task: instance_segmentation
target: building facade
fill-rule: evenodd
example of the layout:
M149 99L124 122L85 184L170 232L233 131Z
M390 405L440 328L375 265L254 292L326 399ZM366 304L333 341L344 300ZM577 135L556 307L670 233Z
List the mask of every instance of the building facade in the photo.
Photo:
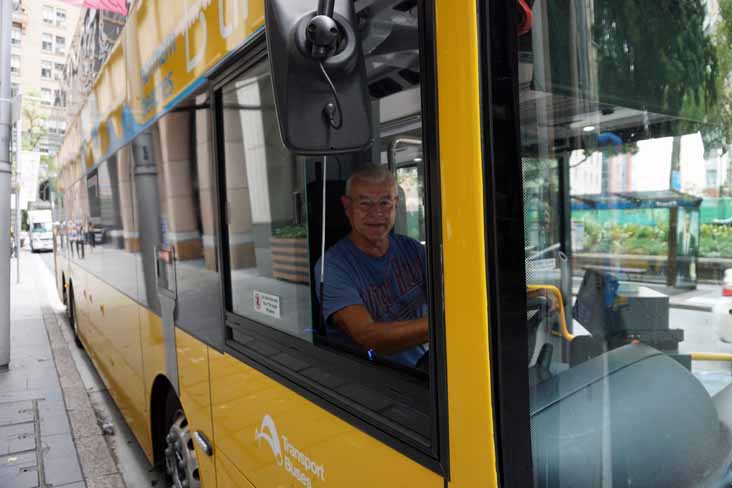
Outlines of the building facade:
M66 110L67 98L63 83L69 47L80 14L84 10L58 0L13 0L13 7L11 67L11 79L13 96L20 91L23 96L24 117L22 122L24 133L24 148L52 155L56 153L66 131Z

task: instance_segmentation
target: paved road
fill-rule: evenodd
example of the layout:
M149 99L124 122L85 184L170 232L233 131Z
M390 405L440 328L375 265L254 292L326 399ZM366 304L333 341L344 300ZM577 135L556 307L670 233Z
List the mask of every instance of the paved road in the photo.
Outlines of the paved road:
M76 349L72 354L83 383L89 394L90 399L97 416L112 424L115 434L111 436L105 436L117 464L119 470L128 488L147 487L153 486L164 487L164 477L150 465L134 436L129 429L86 353L80 349ZM53 253L45 253L37 255L45 263L49 270L53 271ZM23 253L20 259L31 259L31 254ZM53 275L49 272L47 279L52 281Z

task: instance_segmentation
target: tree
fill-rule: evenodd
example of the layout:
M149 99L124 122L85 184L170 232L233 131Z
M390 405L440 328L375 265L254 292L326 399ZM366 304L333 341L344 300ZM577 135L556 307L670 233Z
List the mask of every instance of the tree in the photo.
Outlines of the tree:
M662 0L654 2L640 2L636 0L596 0L594 4L595 21L593 31L593 39L597 47L599 96L601 101L667 115L674 117L660 133L674 137L669 178L669 188L675 188L680 171L681 155L681 135L701 129L707 140L716 129L707 124L710 113L714 113L720 88L719 84L720 62L714 36L705 28L706 14L706 3L701 0ZM678 210L671 207L669 216L667 285L673 286L676 282L676 230Z
M47 109L40 103L36 92L31 92L23 98L22 111L23 137L22 149L28 151L39 151L41 143L48 134L47 123L49 117ZM47 154L42 154L40 158L40 168L42 177L54 181L57 173L57 170L55 157Z
M654 2L640 2L636 0L595 0L593 39L597 47L599 91L600 99L636 108L646 108L650 111L675 116L699 115L699 108L708 109L716 102L717 94L718 58L712 36L705 28L706 9L703 0L662 0Z
M22 146L23 150L32 151L38 151L40 143L47 134L46 123L48 119L48 114L40 104L37 95L32 92L26 97L24 97L22 106L23 142Z

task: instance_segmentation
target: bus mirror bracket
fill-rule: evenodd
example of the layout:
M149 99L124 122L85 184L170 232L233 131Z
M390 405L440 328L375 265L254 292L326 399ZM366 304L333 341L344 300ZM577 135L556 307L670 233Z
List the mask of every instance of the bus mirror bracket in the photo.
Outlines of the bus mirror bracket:
M373 138L371 110L364 57L361 48L356 16L352 0L319 0L318 9L314 9L314 0L265 0L266 33L276 111L284 145L296 154L313 155L338 154L363 151L372 144Z

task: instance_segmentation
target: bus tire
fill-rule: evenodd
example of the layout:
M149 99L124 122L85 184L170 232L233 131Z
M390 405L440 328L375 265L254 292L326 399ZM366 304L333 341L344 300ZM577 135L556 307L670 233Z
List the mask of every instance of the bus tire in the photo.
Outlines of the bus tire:
M165 412L166 426L164 444L165 473L168 482L167 486L175 488L201 488L198 464L196 457L191 430L181 405L174 391L169 390L166 400Z
M67 312L67 316L73 332L74 341L77 347L82 348L84 347L78 335L78 317L73 286L71 283L69 286L68 301Z
M67 307L67 315L68 313L68 295L66 283L65 274L62 273L62 301L63 305Z

